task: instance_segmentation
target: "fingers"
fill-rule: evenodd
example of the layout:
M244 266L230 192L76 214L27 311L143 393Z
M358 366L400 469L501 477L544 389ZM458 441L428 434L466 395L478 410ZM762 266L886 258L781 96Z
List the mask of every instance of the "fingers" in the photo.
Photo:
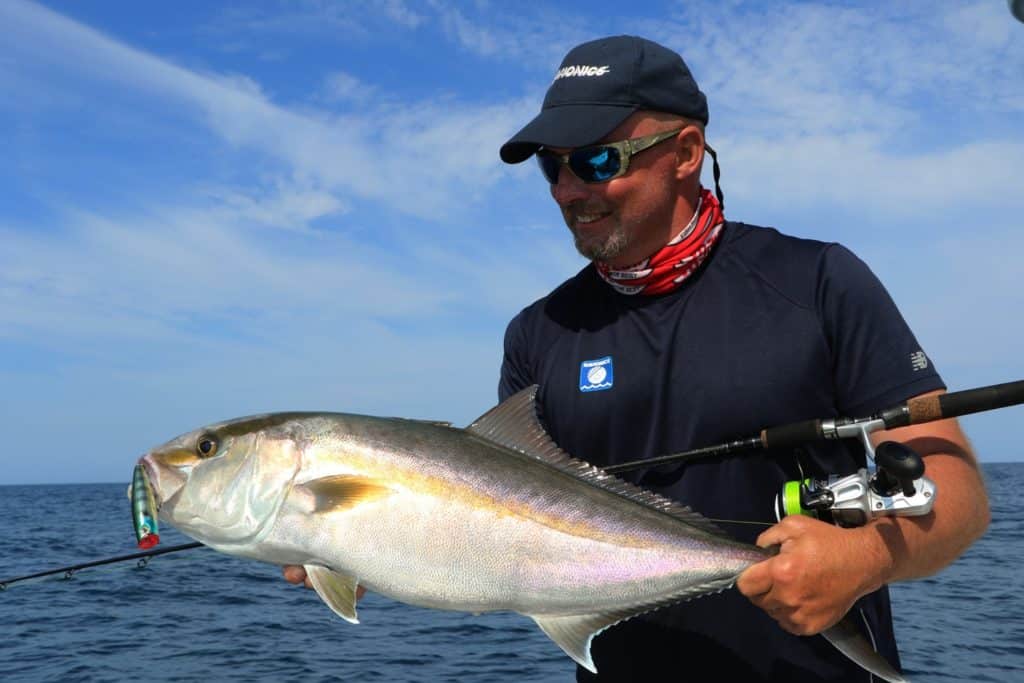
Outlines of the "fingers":
M776 524L759 535L755 542L759 547L766 548L773 546L781 546L784 541L788 540L789 536L784 530L780 528L781 524Z
M312 587L302 566L290 565L282 567L282 572L285 580L293 584L304 584L308 587Z
M808 524L821 523L806 517L797 515L786 517L780 522L772 526L759 535L755 543L760 547L765 548L776 545L781 547L785 542L794 540L806 532Z
M851 571L851 552L857 552L848 531L808 517L793 516L786 518L761 534L756 541L759 547L779 547L779 553L750 567L737 579L736 586L754 605L762 609L785 630L796 635L810 635L819 632L837 622L850 608L856 598L865 591L859 589L860 577Z
M772 560L766 560L753 565L744 571L737 579L736 586L740 593L749 598L757 604L756 597L765 595L770 592L773 584L771 569L769 564Z
M306 588L313 589L312 584L303 567L295 565L282 566L282 573L286 581L293 584L303 584ZM361 599L367 591L365 587L358 585L356 592L356 600Z
M779 599L781 595L774 581L772 564L774 560L770 559L752 566L741 575L737 581L736 586L753 604L763 610L785 630L796 635L805 635L805 625L800 622L799 617L801 609L800 605L790 605Z

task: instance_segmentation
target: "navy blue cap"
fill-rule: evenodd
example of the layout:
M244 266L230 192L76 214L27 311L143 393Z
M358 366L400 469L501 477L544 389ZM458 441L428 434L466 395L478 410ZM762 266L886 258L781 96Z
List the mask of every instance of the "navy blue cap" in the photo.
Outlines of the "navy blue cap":
M596 143L617 127L635 111L646 110L673 113L707 124L709 116L706 99L680 55L652 41L633 36L615 36L584 43L572 49L563 60L545 97L540 114L501 147L500 156L506 163L521 163L543 146L573 148Z
M1013 16L1023 23L1024 21L1024 0L1008 0L1008 3Z

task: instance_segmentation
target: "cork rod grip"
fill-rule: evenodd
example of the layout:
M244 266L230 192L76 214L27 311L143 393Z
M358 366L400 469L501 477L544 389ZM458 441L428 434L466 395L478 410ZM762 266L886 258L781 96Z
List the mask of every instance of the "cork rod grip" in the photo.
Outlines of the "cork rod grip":
M945 418L950 418L1024 403L1024 380L939 395L911 399L906 404L909 415L909 424L917 424Z

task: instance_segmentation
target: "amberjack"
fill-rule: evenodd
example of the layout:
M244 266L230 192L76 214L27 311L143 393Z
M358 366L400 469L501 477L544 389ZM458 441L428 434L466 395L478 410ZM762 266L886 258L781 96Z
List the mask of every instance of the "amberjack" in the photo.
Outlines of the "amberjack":
M357 624L356 590L359 586L416 606L476 613L510 610L531 617L554 642L583 667L596 672L590 652L591 640L603 630L639 614L729 588L743 570L769 556L766 550L733 540L700 515L677 502L632 485L561 451L538 421L533 386L504 401L463 430L445 423L338 413L278 413L230 420L192 431L150 451L139 460L162 520L218 551L281 565L303 565L319 597L343 619ZM822 634L859 665L889 681L904 680L847 620Z

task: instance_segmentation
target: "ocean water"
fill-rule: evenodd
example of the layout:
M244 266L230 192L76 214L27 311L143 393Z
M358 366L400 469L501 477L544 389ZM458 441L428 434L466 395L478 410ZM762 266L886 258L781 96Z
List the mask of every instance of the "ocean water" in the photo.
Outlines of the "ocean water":
M17 583L0 593L0 681L396 681L573 681L574 665L528 618L512 614L472 615L414 608L370 593L359 603L361 625L349 625L330 612L313 592L286 584L275 567L199 549L154 558L143 568L131 562L84 570L67 579L60 577ZM1024 681L1024 495L1024 464L993 464L984 466L993 506L993 522L987 535L954 564L936 577L893 586L895 621L906 673L914 683L957 681ZM42 486L0 486L0 580L93 559L135 552L125 481L121 484ZM188 539L165 527L161 544L188 543Z

